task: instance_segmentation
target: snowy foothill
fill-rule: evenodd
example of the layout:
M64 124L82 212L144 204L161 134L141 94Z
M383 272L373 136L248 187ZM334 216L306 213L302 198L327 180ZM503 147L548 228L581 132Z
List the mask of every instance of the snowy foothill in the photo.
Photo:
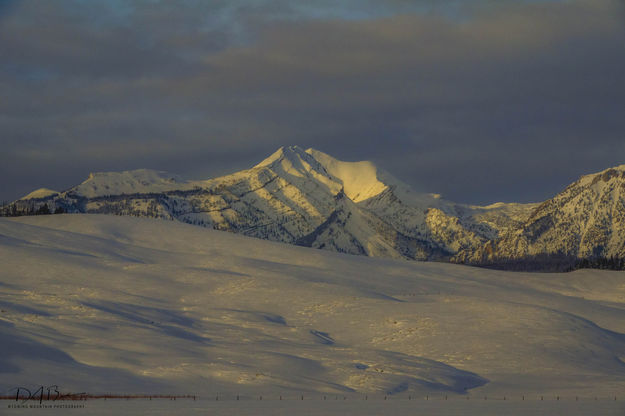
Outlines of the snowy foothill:
M44 198L56 195L58 194L58 192L47 188L40 188L33 191L21 198L23 200L33 199Z
M18 386L57 385L66 392L134 394L196 394L201 400L177 404L193 415L206 408L233 414L259 414L258 404L250 404L260 395L267 397L262 412L280 408L285 415L302 405L293 399L282 404L276 398L310 397L310 414L340 414L340 408L321 403L322 395L345 395L360 413L387 409L383 397L398 404L398 414L414 412L407 398L418 399L422 410L448 408L448 414L500 414L545 409L573 414L580 409L594 409L603 414L622 414L625 404L625 282L623 272L580 270L569 273L515 273L442 263L371 258L293 246L175 222L143 218L79 214L0 218L0 329L1 333L0 384L4 394ZM102 402L87 402L87 411L107 413ZM504 396L518 405L501 410ZM231 398L218 405L210 400L219 395ZM370 395L375 404L362 404L362 395ZM598 397L603 411L586 401ZM495 408L476 402L488 396ZM128 405L140 413L142 403Z

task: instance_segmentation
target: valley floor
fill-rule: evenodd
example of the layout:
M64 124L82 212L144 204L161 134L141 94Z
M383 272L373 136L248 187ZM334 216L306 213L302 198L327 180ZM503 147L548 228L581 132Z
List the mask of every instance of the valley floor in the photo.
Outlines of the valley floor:
M269 242L173 222L137 218L75 214L0 219L0 389L6 395L15 387L57 386L64 392L135 394L197 394L202 400L184 405L191 415L199 404L216 407L215 412L233 403L247 415L243 402L208 402L215 395L249 397L345 395L393 398L399 407L413 405L406 397L449 397L447 414L460 414L462 408L480 415L505 404L482 404L477 398L532 398L517 408L561 406L576 410L584 407L573 398L607 398L598 402L620 415L625 405L625 272L582 270L566 274L513 273L449 264L400 261L351 256ZM321 401L310 401L311 413L332 414ZM358 406L362 413L389 403ZM86 401L87 407L96 413L101 401ZM300 402L285 400L281 406L300 406ZM354 398L339 406L363 401ZM540 395L552 400L539 403Z

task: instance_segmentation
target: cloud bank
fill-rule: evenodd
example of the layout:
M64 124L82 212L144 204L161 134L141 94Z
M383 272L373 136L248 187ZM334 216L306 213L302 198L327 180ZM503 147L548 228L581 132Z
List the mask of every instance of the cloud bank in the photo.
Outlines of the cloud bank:
M315 148L347 160L370 159L421 191L438 192L458 202L539 201L549 197L581 174L625 163L625 21L622 3L608 0L548 2L411 2L403 0L324 2L249 1L212 2L196 1L169 2L151 1L67 1L54 2L0 1L0 134L3 150L0 154L0 199L14 199L39 186L61 189L79 182L91 171L149 168L162 169L201 179L250 167L281 145L293 144Z

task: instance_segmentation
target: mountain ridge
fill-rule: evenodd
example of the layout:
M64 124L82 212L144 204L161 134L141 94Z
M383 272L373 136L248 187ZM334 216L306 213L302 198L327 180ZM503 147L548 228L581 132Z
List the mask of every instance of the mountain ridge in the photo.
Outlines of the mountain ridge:
M436 194L417 193L407 185L368 161L346 162L314 149L303 149L297 146L284 146L251 168L212 179L190 181L166 172L142 169L132 171L92 173L80 184L62 192L39 190L4 207L1 213L6 216L55 212L116 214L168 219L269 240L353 254L381 257L445 261L478 265L499 264L540 256L564 256L568 258L625 257L625 165L582 176L551 199L537 204L498 203L485 206L459 204L445 199Z

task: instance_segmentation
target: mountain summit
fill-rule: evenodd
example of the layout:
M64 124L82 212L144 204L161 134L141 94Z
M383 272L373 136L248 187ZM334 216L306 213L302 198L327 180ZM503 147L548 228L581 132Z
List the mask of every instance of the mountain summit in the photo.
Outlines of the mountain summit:
M346 162L314 149L303 149L297 146L284 146L250 169L208 180L186 181L165 172L142 170L91 174L84 182L63 192L34 192L4 208L4 215L24 215L45 212L96 213L156 217L233 232L264 239L353 254L422 260L443 260L475 264L492 264L544 255L586 258L608 256L625 257L625 165L584 176L553 198L540 204L495 204L484 207L459 204L443 199L438 195L415 192L407 185L368 161Z
M467 262L480 263L506 261L510 259L521 259L541 255L559 255L578 258L610 258L621 259L625 258L625 164L597 173L583 176L554 197L540 204L521 224L505 233L502 237L472 252L461 253Z

